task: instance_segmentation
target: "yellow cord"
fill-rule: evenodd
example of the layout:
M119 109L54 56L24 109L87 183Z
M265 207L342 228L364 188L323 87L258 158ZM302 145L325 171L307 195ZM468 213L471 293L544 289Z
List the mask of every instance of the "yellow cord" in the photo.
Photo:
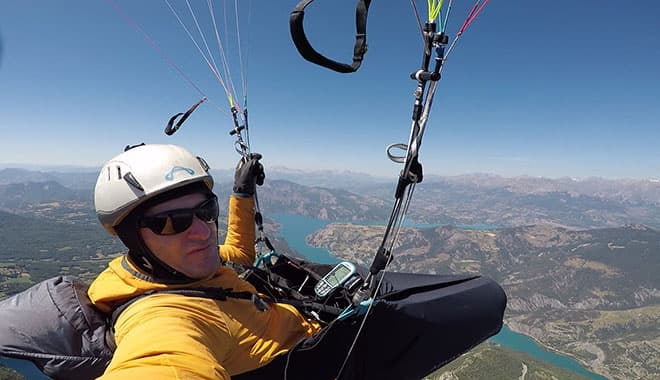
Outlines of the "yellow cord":
M429 22L433 22L438 18L443 2L443 0L427 0L428 5L429 17Z

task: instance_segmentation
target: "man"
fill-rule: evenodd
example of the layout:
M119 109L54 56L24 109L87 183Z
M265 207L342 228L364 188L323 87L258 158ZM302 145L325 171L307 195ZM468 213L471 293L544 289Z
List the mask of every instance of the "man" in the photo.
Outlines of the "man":
M238 293L257 294L255 287L238 277L235 271L223 265L223 260L251 266L255 258L254 195L256 184L262 185L264 178L263 169L256 154L240 161L235 173L234 193L230 198L227 236L224 244L218 247L217 234L218 202L212 191L213 181L206 162L180 147L169 145L142 145L130 148L104 165L98 178L95 189L95 207L98 218L110 233L119 237L128 249L128 253L111 261L107 269L100 274L90 286L88 293L94 305L108 314L126 301L151 291L185 288L216 288ZM264 310L248 297L240 298L228 297L222 300L161 292L138 299L121 312L114 326L117 348L110 364L101 379L224 379L262 367L303 339L319 331L319 326L308 321L291 305L272 303Z

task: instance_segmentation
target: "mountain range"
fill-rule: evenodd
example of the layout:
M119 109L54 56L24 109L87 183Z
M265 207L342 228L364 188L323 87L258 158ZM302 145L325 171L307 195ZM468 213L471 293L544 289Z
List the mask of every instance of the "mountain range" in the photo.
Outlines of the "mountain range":
M417 185L410 209L409 219L418 224L486 225L506 227L543 223L572 228L590 228L613 227L631 224L643 224L660 230L660 180L608 180L599 178L577 179L564 178L554 179L527 177L508 178L484 174L449 177L429 177ZM267 171L267 180L260 199L264 207L272 212L293 212L328 220L380 221L387 218L392 203L396 179L390 180L357 173L319 172L302 172L279 168ZM0 174L0 209L20 209L21 198L28 202L49 197L60 200L64 197L91 200L97 171L43 172L20 169L1 169ZM216 194L230 194L233 173L228 170L212 171L216 179Z

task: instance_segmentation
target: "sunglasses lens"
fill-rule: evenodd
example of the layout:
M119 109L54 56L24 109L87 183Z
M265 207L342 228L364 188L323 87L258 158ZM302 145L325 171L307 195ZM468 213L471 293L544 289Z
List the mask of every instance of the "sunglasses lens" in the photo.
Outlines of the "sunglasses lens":
M155 233L159 235L171 235L181 233L187 230L192 224L194 215L204 222L209 223L217 221L219 210L216 196L204 201L194 208L188 209L180 209L162 212L156 215L143 217L140 222L140 227L145 227L150 229Z
M146 227L152 230L154 233L159 234L163 231L168 221L167 216L163 217L164 216L154 216L150 217L145 217L141 219L140 227Z
M201 220L207 223L215 222L218 218L219 213L219 209L217 201L217 198L213 197L199 205L194 211L196 216Z
M167 235L180 233L185 231L191 226L193 219L193 214L192 210L186 210L186 212L178 212L170 214L170 219L171 223L166 225L161 234Z

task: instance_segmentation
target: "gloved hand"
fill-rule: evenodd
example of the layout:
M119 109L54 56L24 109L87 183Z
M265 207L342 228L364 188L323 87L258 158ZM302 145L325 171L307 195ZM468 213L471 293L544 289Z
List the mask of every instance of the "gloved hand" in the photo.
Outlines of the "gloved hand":
M265 175L263 167L259 161L262 157L262 155L258 153L252 153L247 157L243 157L237 164L235 174L233 190L236 193L250 195L254 195L257 185L259 186L263 185L265 179Z

